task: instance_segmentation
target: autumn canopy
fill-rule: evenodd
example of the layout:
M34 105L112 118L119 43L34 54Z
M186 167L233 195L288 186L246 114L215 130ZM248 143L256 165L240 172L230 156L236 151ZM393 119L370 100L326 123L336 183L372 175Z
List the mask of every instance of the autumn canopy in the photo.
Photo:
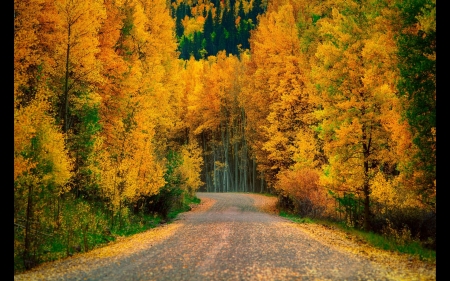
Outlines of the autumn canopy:
M339 219L352 226L381 232L388 220L400 229L406 225L413 235L424 241L436 233L419 225L431 225L436 212L436 0L289 0L249 1L75 0L14 0L14 189L15 261L28 269L47 257L50 236L59 241L62 252L67 255L72 244L82 243L86 250L105 229L123 229L137 215L162 214L165 218L172 208L195 196L195 191L222 192L267 192L277 194L280 205L305 216Z

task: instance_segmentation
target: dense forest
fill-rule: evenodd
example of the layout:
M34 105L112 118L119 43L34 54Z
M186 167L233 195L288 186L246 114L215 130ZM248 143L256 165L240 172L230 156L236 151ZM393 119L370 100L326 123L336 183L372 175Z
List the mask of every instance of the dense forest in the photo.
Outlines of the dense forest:
M14 270L29 269L42 262L71 255L75 251L87 251L113 233L125 233L138 224L143 230L155 221L168 219L172 210L185 208L195 197L195 191L222 192L256 192L277 194L280 207L304 216L342 221L349 226L388 235L405 235L432 249L436 249L436 0L430 0L213 0L14 0Z

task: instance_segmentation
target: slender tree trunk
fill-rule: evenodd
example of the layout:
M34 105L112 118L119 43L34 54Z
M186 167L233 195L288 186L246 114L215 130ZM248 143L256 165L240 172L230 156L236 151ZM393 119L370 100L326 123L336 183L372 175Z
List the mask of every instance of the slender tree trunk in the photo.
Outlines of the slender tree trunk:
M248 165L248 160L249 160L247 152L247 147L245 135L245 113L243 108L241 108L240 113L241 120L239 128L241 137L240 136L241 142L241 156L243 160L243 174L242 185L243 191L248 192L248 177L247 173Z
M255 193L256 177L256 163L255 159L252 159L253 167L252 173L253 181L252 188L252 192Z
M211 192L211 181L209 171L209 160L207 156L207 146L205 138L205 133L203 132L201 133L202 137L203 153L203 157L204 163L203 172L205 176L206 191L209 192Z
M60 217L61 201L62 195L58 195L57 198L57 207L55 219L55 223L58 229L59 229L61 223L60 221Z
M66 54L65 78L64 89L64 133L67 133L69 128L68 125L68 116L69 100L69 96L68 92L69 92L68 88L69 78L69 68L70 48L70 47L71 25L69 23L68 28L68 34Z
M232 191L233 180L232 165L232 159L230 161L230 157L232 158L232 148L230 153L231 144L231 140L230 142L231 136L231 130L233 129L227 126L227 133L226 137L227 141L227 156L226 160L227 164L226 163L227 171L227 192Z
M214 145L213 148L213 178L214 192L217 192L217 187L216 178L217 180L216 171L216 152L214 148Z
M223 178L223 181L224 191L228 192L228 180L227 176L229 167L228 153L229 141L228 126L222 124L221 127L221 134L223 150L224 158Z
M248 190L248 184L247 186L248 179L247 172L248 168L248 164L247 160L248 160L247 154L246 147L247 146L243 145L243 151L242 155L243 161L243 184L242 182L243 191L247 192Z
M362 139L363 141L363 152L364 162L363 160L364 166L364 182L363 186L364 202L364 228L367 232L371 229L370 214L370 197L369 174L369 159L371 144L371 136L367 137L366 133L366 129L364 125L362 129L363 131ZM367 139L367 144L366 142Z
M88 244L87 238L88 224L86 224L83 228L83 235L84 247L84 251L87 252L88 252L89 249Z
M122 219L121 215L122 205L122 201L119 197L119 229L123 228L122 227Z
M239 152L239 143L236 141L234 143L234 191L236 191L238 190L239 178L239 157L240 159ZM235 133L234 135L236 140L239 132L239 124L237 119L235 122Z
M365 177L363 189L364 197L364 229L368 232L371 228L370 215L370 193L368 177L368 160L364 161L364 170L366 175Z
M29 183L28 188L27 210L26 212L25 231L25 240L24 251L23 255L24 265L26 269L30 269L32 266L30 250L31 250L31 238L32 240L31 233L31 223L33 212L33 201L32 199L33 185Z
M234 147L234 182L234 191L236 191L238 186L238 173L239 163L238 165L239 157L238 144L239 143L235 142Z
M263 178L264 179L263 177L264 175L262 171L260 173L261 184L260 185L260 193L263 193L264 191L264 182Z

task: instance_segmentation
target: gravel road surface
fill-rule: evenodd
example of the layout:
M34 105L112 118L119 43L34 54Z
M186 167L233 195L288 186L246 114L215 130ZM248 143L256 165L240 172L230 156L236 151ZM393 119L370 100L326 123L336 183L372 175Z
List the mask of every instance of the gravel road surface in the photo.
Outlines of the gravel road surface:
M412 275L406 278L385 266L366 257L349 252L322 241L320 235L314 236L294 223L270 213L276 198L260 195L237 193L198 193L198 197L202 199L202 204L191 211L180 215L177 221L122 240L110 245L60 261L45 264L29 272L15 276L15 280L176 280L432 280L433 276L428 273Z

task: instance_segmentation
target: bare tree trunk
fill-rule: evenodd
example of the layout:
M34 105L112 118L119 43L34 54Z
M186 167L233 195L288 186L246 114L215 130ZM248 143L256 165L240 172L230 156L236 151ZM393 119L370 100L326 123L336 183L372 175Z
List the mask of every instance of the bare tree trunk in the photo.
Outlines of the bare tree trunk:
M238 186L238 178L239 158L238 143L236 142L235 141L234 148L234 167L235 165L234 170L234 191L236 191Z
M202 137L203 151L204 167L203 169L205 176L206 191L209 192L213 191L212 190L212 186L211 177L209 170L210 164L209 159L207 156L207 151L208 147L206 141L205 133L203 131L202 133Z
M227 174L228 175L229 164L229 160L228 158L229 154L228 150L229 146L229 137L228 128L227 124L223 125L222 123L221 128L221 134L223 150L224 158L223 178L223 181L224 191L228 192L229 190Z
M256 163L255 159L252 159L253 166L252 175L253 179L252 188L252 192L255 193L256 177Z
M67 241L66 256L69 256L70 254L70 245L71 233L71 229L69 225L69 228L67 232Z
M216 168L216 152L214 148L214 145L213 148L213 178L214 192L217 192L217 185L216 181L217 183Z
M264 189L263 180L263 173L261 170L260 175L261 180L260 189L260 193L263 193Z
M88 244L87 238L88 224L86 224L83 228L83 235L84 247L84 251L87 252L88 252L89 249Z
M30 269L33 265L32 266L31 255L30 251L31 249L31 239L32 239L30 231L31 229L31 223L33 212L33 201L32 199L33 185L29 183L28 188L27 210L26 212L25 231L25 240L24 251L23 255L24 265L26 269Z
M242 149L243 150L242 154L243 166L242 168L243 172L242 185L243 191L247 192L248 191L248 187L247 183L248 179L247 174L248 165L247 160L248 160L246 148L245 142Z
M371 136L367 137L366 132L366 128L364 125L362 129L363 133L362 138L363 142L364 172L364 182L363 186L364 202L364 228L366 231L370 231L371 227L370 216L370 200L369 171L369 160L371 145ZM366 142L367 139L367 144Z
M367 176L364 182L363 190L364 196L364 228L366 231L370 231L371 227L370 216L370 192L368 179ZM368 173L368 161L364 161L364 167L365 173Z

